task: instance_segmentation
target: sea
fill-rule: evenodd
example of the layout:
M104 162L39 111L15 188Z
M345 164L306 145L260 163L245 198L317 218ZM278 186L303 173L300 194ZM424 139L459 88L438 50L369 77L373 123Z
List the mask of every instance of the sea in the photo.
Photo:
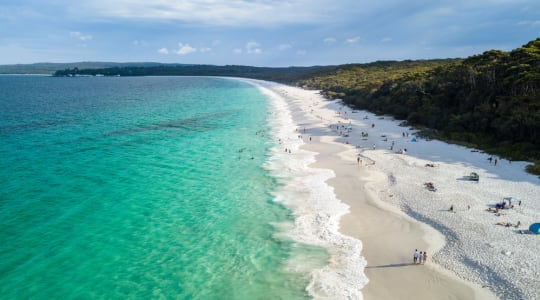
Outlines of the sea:
M298 206L288 203L295 193L283 194L291 176L283 159L278 116L267 94L251 83L235 79L204 77L66 77L2 75L0 83L0 299L305 299L313 296L308 287L314 284L314 272L326 267L332 254L323 244L310 243L298 238Z

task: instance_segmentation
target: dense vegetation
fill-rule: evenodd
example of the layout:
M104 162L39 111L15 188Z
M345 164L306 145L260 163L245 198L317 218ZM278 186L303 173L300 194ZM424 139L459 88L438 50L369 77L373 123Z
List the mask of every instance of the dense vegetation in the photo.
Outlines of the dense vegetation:
M83 75L128 76L161 75L178 76L187 75L210 76L231 76L261 79L297 85L307 88L322 90L329 98L340 98L349 105L381 114L389 114L410 124L425 129L425 134L452 142L464 144L514 160L528 160L538 162L528 167L529 172L540 174L540 105L540 37L519 48L509 52L492 50L464 59L451 59L408 61L382 61L366 64L353 64L337 66L328 66L276 68L264 68L241 66L182 65L135 66L94 69L69 68L56 72L54 76L72 76Z
M164 65L160 63L150 62L130 62L126 63L104 62L77 62L73 63L44 63L22 64L0 65L0 74L33 74L52 75L58 70L67 68L90 69L120 67L130 67L134 66L145 67Z
M461 60L386 62L379 62L370 64L343 66L331 72L323 73L306 80L301 80L302 85L309 88L322 89L328 95L342 98L348 105L382 114L389 114L420 127L429 128L426 132L432 136L459 143L467 144L510 159L540 160L540 37L519 48L509 52L493 50ZM530 172L540 174L540 164L527 167Z
M96 69L89 69L69 68L55 72L54 76L80 76L89 75L93 76L97 75L112 76L221 76L249 78L266 80L285 83L289 83L311 77L321 72L333 70L337 67L329 66L298 67L276 68L229 65L225 66L207 65L159 65L161 66L143 67L138 66L126 67L119 67Z

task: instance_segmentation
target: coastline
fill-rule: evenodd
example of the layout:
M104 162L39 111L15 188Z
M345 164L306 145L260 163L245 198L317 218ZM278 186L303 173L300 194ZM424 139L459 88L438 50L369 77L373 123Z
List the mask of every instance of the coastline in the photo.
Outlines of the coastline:
M346 159L347 155L355 158L350 149L323 138L320 144L311 144L306 147L319 153L317 163L311 165L316 168L332 168L336 173L336 177L331 179L326 183L334 187L338 198L348 204L350 212L341 219L341 231L345 234L361 240L363 245L362 254L368 262L365 272L370 281L361 291L365 299L388 299L411 298L425 300L442 298L451 299L497 299L494 295L476 285L467 282L443 270L429 260L425 265L412 265L412 253L416 247L432 254L444 246L444 239L439 233L425 225L416 221L378 199L370 186L373 181L385 181L385 175L376 171L357 167L354 159Z
M485 211L488 204L497 202L504 196L511 195L528 202L528 206L508 212L514 222L519 218L524 225L540 217L538 204L533 202L534 195L540 192L539 180L523 171L524 162L500 162L499 169L484 166L487 155L473 150L436 141L411 143L409 137L401 139L402 132L413 135L413 130L397 126L398 122L389 118L381 119L369 113L344 107L337 101L325 100L315 92L273 83L249 80L254 84L263 86L286 99L298 129L305 128L303 149L317 153L316 160L310 167L334 171L334 177L325 181L332 188L337 198L348 206L348 213L342 216L339 222L339 231L362 242L361 254L368 261L364 271L370 282L357 287L365 299L393 299L404 296L420 299L446 298L451 299L534 299L538 293L534 278L538 271L533 249L538 249L539 241L533 235L521 235L510 229L494 225L500 219ZM427 251L431 256L425 266L412 265L412 253L415 249ZM484 180L475 186L456 178L471 170L478 171ZM396 148L409 147L408 153L404 155L388 151L390 139L396 142ZM440 190L434 193L425 190L422 184L425 180L439 180L435 183ZM342 136L334 126L347 124L352 128L350 137ZM458 207L456 215L448 213L449 204ZM358 133L370 130L370 137L363 139ZM428 162L435 164L433 169L424 167ZM362 158L362 166L357 165L356 157ZM508 260L510 264L500 264L500 260Z
M364 273L366 262L361 253L361 241L339 233L339 219L349 211L347 205L335 197L334 188L324 182L336 176L332 169L311 168L310 165L315 162L315 152L304 149L305 142L298 130L295 112L291 110L287 99L279 95L269 86L256 84L260 91L269 98L270 112L268 119L272 129L271 135L280 142L270 150L270 157L266 167L278 182L279 188L274 195L274 201L281 203L290 209L294 217L294 228L280 228L277 235L293 242L316 247L327 255L314 257L310 254L306 257L294 253L285 266L289 272L299 272L309 275L309 283L306 290L310 296L316 299L361 299L361 289L368 281Z

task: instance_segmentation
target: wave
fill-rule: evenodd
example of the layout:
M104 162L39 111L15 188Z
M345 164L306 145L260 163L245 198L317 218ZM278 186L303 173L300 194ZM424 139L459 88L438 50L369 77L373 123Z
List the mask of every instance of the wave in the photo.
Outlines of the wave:
M348 206L337 199L333 189L325 181L336 176L332 170L308 167L315 161L316 153L300 149L304 143L295 130L297 126L292 119L291 112L286 100L265 86L273 83L263 83L248 81L257 86L261 92L267 96L270 104L271 112L268 117L272 130L271 134L280 143L271 149L271 154L265 166L280 184L274 196L274 200L283 204L292 210L294 217L294 227L289 230L290 237L293 241L308 245L323 247L329 253L329 258L323 267L318 267L311 270L310 275L310 283L305 289L314 299L362 299L361 288L367 284L368 280L364 273L366 261L361 255L362 242L358 240L339 233L339 219L348 212Z

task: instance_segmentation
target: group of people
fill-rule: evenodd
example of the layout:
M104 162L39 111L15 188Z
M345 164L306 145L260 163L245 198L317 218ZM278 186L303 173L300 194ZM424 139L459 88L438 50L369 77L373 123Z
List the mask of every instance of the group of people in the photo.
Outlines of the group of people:
M496 166L498 161L498 160L496 157L495 159L492 157L488 157L488 159L487 159L490 163L490 165L493 161L494 166Z
M424 183L425 188L428 190L433 192L437 191L437 190L432 182L428 182Z
M421 252L423 251L418 252L418 251L416 248L413 255L413 263L416 264L425 264L427 261L428 256L426 251Z

